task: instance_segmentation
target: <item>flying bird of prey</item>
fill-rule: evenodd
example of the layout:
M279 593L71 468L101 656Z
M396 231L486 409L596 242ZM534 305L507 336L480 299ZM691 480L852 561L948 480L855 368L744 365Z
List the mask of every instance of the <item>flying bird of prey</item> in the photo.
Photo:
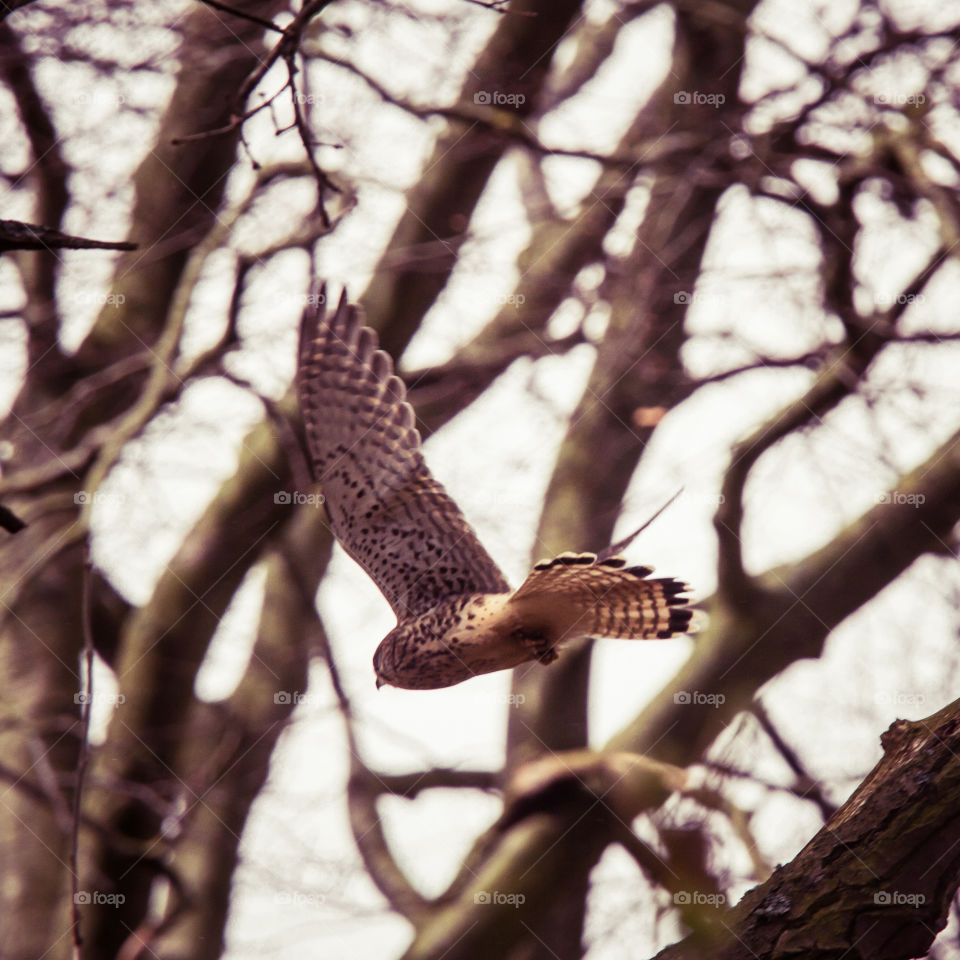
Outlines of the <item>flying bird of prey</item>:
M301 326L297 386L312 468L323 489L331 528L346 552L361 565L385 595L397 617L397 626L382 640L373 658L378 683L416 690L450 686L480 674L511 668L530 660L551 664L564 644L581 637L641 639L667 638L686 632L691 620L686 584L670 578L650 579L651 567L629 566L624 558L568 553L537 563L519 589L513 591L453 500L433 477L424 460L414 413L388 354L378 349L377 336L343 295L331 316L322 295L305 312Z

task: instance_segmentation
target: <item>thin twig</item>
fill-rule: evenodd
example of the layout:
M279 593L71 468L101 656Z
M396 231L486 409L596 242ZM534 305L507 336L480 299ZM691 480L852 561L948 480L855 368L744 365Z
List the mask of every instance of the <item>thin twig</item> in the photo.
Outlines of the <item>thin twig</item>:
M92 592L92 565L88 543L84 549L83 577L81 601L81 621L83 634L85 671L84 687L81 705L81 735L78 752L73 801L73 815L70 856L73 951L75 960L81 960L83 940L81 930L79 904L79 838L83 787L89 758L89 734L92 702L93 682L92 676L94 649L92 630L91 598Z
M311 170L318 184L318 208L324 227L329 228L331 222L324 203L324 191L339 193L340 189L324 172L314 156L312 136L302 109L295 79L299 71L296 61L303 32L309 24L333 0L309 0L289 24L281 30L268 21L245 14L215 0L200 0L213 7L243 17L269 29L281 32L281 37L243 84L236 99L241 109L220 127L183 136L171 141L176 145L230 133L239 128L241 140L249 153L250 149L244 138L242 127L245 121L255 113L271 105L284 90L289 89L291 94L291 105L294 112L294 123L288 129L296 129L303 144ZM282 59L287 67L288 75L286 83L262 104L245 112L242 107L275 63ZM254 167L259 166L250 154Z
M240 114L234 114L228 122L220 127L210 129L190 134L184 134L170 140L171 144L177 146L231 133L249 119L262 110L271 106L275 100L284 91L286 84L278 90L278 91L258 105Z
M650 526L669 507L680 497L685 488L681 488L638 528L626 537L600 551L597 556L598 561L602 561L610 557L618 554L629 546L637 536Z
M246 20L264 27L266 29L283 34L283 28L277 27L273 22L215 0L200 0L198 1L212 8Z
M510 0L464 0L466 3L477 6L489 11L503 15L511 15L529 18L535 17L539 14L533 11L514 11L507 8L506 5Z
M836 809L836 805L831 803L824 795L820 785L811 775L792 746L788 744L774 724L762 703L756 700L751 705L750 710L773 745L798 781L797 795L814 803L819 809L824 821L828 821Z
M475 789L487 791L496 791L501 789L502 781L502 773L487 770L438 768L399 774L372 772L375 780L370 783L377 793L388 794L414 800L422 790L439 788L458 789Z
M310 129L303 111L295 77L299 71L296 62L301 32L311 17L322 10L331 0L314 0L301 11L302 22L296 31L284 36L281 46L283 50L283 58L288 70L288 83L291 93L291 104L294 114L294 125L299 135L318 186L318 208L324 228L328 228L332 225L324 203L324 190L340 192L338 187L333 183L320 167L314 155L314 145Z
M822 348L791 358L765 358L752 363L732 368L697 379L698 386L720 382L748 372L767 369L781 369L797 367L803 367L810 369L823 362L827 352L827 348Z

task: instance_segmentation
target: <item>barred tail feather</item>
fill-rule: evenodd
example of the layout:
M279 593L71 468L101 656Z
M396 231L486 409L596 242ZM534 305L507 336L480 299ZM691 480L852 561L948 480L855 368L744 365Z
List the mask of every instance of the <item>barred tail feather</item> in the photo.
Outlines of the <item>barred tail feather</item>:
M599 560L596 555L567 553L538 563L531 574L512 598L512 602L528 616L545 618L560 641L585 636L631 639L665 639L690 631L694 612L687 607L689 585L672 578L648 578L653 568L641 566L627 567L625 558L615 557Z

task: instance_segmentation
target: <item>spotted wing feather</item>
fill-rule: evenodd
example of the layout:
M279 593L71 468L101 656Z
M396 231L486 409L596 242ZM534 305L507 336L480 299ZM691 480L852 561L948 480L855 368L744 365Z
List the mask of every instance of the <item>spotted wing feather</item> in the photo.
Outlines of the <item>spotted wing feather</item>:
M391 357L377 347L376 332L364 325L360 311L347 303L345 293L331 317L324 307L325 295L316 298L321 305L308 307L301 326L298 383L299 401L315 476L322 486L332 529L343 547L375 581L400 619L420 615L441 600L461 594L508 592L509 586L452 499L430 473L421 453L421 440L403 382L394 375Z
M509 603L526 621L540 625L557 641L583 636L632 639L668 638L688 631L692 616L685 593L690 589L686 584L671 578L648 579L653 568L637 566L629 567L621 556L598 561L596 554L566 554L538 563Z

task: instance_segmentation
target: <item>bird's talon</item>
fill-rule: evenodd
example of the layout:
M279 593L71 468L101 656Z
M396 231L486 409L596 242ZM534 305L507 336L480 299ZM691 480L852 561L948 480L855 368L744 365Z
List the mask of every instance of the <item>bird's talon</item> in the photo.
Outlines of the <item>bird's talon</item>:
M552 663L558 659L558 654L545 636L535 634L531 635L522 635L519 638L523 645L529 648L537 661L544 665Z

